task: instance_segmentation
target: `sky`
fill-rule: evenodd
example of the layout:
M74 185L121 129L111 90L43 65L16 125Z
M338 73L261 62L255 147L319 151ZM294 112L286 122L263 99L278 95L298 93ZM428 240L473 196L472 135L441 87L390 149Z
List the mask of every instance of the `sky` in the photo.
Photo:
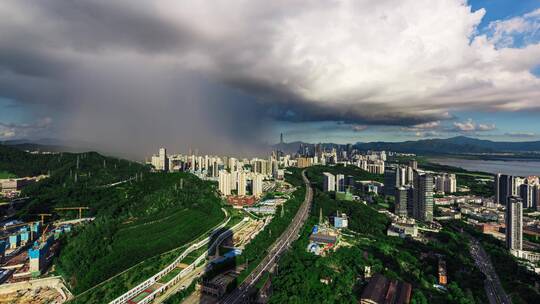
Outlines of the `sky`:
M82 1L52 0L33 1L5 0L0 2L0 140L54 138L117 153L145 155L163 145L176 152L186 152L189 148L210 153L251 152L278 141L281 132L287 141L351 143L373 141L399 141L464 135L484 139L514 141L540 140L540 0L401 0L292 0L260 1L234 0L199 0L195 1L91 0Z

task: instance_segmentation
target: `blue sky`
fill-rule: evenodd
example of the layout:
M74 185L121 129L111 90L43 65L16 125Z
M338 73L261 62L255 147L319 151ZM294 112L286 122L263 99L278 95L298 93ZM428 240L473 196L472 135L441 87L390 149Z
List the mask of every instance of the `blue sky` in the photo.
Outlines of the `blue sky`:
M156 145L207 147L213 152L228 144L233 150L247 142L276 142L282 132L286 141L327 142L398 141L463 135L487 139L515 141L540 140L540 0L471 0L464 6L464 0L401 0L398 5L389 1L338 0L283 1L278 5L263 1L219 0L141 0L91 1L83 9L75 2L38 2L34 4L16 0L0 0L0 140L27 138L59 138L92 142L119 150L155 149ZM86 7L94 14L85 14Z
M536 0L519 0L515 1L509 0L472 0L468 2L471 6L473 10L477 10L483 8L486 10L486 14L482 20L480 27L484 27L488 25L491 21L506 19L513 17L519 16L534 10L540 6L540 1Z

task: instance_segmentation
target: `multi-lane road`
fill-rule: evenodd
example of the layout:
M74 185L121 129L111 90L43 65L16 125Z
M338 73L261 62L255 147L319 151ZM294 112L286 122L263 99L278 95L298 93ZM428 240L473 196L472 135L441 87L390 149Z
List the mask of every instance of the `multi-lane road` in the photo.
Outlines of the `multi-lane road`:
M281 254L285 252L293 241L298 238L300 230L308 217L313 198L313 190L305 174L303 170L302 176L306 189L305 199L291 223L284 232L271 247L267 255L243 282L219 303L232 304L245 303L247 300L249 290L253 287L265 272L273 268Z
M512 304L511 300L505 292L501 284L498 276L494 269L489 257L481 245L474 237L470 236L471 241L470 244L470 252L475 261L475 264L486 277L486 279L484 283L484 287L490 304Z

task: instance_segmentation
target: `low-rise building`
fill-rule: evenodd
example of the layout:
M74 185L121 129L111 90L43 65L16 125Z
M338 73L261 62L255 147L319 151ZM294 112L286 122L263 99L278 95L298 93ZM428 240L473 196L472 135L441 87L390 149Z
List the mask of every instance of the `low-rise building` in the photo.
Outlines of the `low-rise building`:
M336 216L333 217L334 227L339 229L342 228L347 228L348 226L348 219L347 214L337 212Z
M395 236L403 238L407 237L407 236L415 238L418 237L418 229L417 225L413 224L403 223L393 223L388 227L387 231L387 235L390 236Z
M412 291L412 285L408 283L389 279L380 274L375 274L370 280L368 285L363 292L360 301L361 304L406 304L410 302Z

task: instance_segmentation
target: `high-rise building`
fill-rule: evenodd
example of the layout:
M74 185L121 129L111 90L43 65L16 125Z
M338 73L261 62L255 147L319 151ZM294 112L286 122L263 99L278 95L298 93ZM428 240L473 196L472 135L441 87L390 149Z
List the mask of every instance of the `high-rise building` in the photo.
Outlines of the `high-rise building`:
M349 175L345 177L345 187L346 189L350 189L354 188L355 183L354 178L354 176Z
M408 166L407 169L406 183L404 184L413 185L414 181L414 170L412 167Z
M454 193L457 191L457 180L455 174L443 174L435 177L435 191L438 192L447 194Z
M168 162L166 148L161 147L159 150L160 165L162 166L162 170L164 171L168 171L169 170L168 166Z
M506 204L508 197L509 197L515 194L515 184L514 177L509 175L501 174L497 174L495 180L495 202L499 204Z
M230 172L234 172L238 170L238 162L236 158L231 157L231 158L228 159L228 167L230 170Z
M365 161L365 163L362 163L359 167L373 174L384 174L385 170L385 162L381 160L377 160L373 161ZM365 166L365 169L362 167Z
M225 196L231 195L231 173L228 172L224 170L220 170L222 171L219 171L219 184L218 182L219 188L220 193Z
M159 150L159 151L158 155L153 155L151 161L152 166L157 170L162 171L169 171L169 161L167 155L166 149L162 147Z
M407 189L407 216L412 218L413 216L414 218L414 187L411 185L410 185L406 187Z
M261 196L263 192L263 176L260 174L255 174L252 179L252 194L255 196Z
M410 166L413 170L417 170L418 168L418 162L415 160L410 160L409 163L409 168Z
M332 191L336 191L336 179L334 175L328 172L324 172L323 175L323 191L327 192Z
M408 202L409 192L408 188L402 186L396 189L395 202L395 214L398 216L406 217L408 214L407 210L408 206L407 204Z
M433 175L417 171L415 176L413 213L415 218L419 220L426 221L433 221Z
M519 196L522 200L523 206L523 208L531 208L533 207L534 197L534 188L531 184L524 183L519 186Z
M538 184L533 187L533 208L538 211L539 209L540 211L540 184L539 186Z
M345 181L345 176L342 174L337 174L336 177L336 191L339 192L345 192L346 188Z
M395 196L396 188L399 184L400 186L399 176L397 172L397 168L393 167L387 167L384 172L384 194L388 196Z
M246 195L247 181L246 175L244 172L240 171L239 170L237 177L237 194L240 196L244 196Z
M444 189L445 193L453 193L457 192L457 179L455 174L449 174L446 179L445 182Z
M407 168L403 167L399 167L397 170L399 182L399 184L397 184L397 187L403 186L406 184L407 176Z
M312 164L312 158L308 157L300 157L298 158L297 159L297 167L300 168L306 168L311 166Z
M522 218L522 201L520 197L510 196L507 201L506 210L505 220L506 224L506 243L509 250L522 250L522 231L523 227Z

